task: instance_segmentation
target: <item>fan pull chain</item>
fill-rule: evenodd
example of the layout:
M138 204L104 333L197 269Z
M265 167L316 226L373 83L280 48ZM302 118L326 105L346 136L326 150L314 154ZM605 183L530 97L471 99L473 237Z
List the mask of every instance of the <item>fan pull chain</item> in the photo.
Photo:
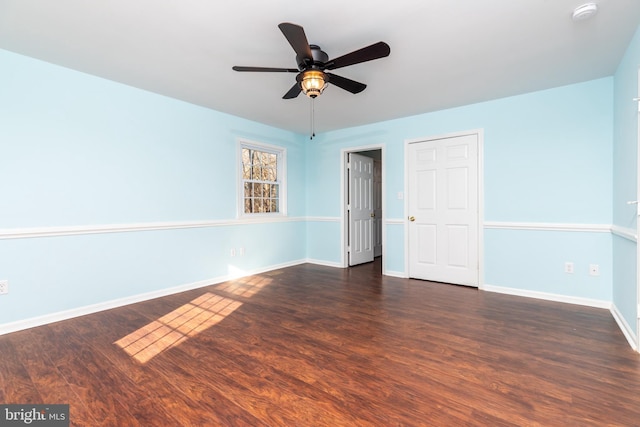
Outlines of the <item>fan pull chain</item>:
M310 98L310 127L311 125L310 134L311 134L310 139L312 141L315 136L315 107L314 98Z

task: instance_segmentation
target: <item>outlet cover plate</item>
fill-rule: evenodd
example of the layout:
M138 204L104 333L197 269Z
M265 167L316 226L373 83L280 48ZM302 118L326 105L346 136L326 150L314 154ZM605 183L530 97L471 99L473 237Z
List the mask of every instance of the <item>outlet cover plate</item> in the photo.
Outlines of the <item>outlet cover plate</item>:
M0 295L8 294L9 290L9 287L8 280L0 280Z
M574 272L574 266L573 262L565 262L565 270L564 268L565 273L569 274L573 274Z

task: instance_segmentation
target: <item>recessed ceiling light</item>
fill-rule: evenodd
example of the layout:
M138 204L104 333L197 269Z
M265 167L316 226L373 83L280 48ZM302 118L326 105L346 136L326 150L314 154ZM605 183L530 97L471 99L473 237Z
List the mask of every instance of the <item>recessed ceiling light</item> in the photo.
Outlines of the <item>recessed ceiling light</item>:
M575 21L580 21L585 20L591 17L596 14L598 8L595 3L587 3L576 8L573 13L572 18Z

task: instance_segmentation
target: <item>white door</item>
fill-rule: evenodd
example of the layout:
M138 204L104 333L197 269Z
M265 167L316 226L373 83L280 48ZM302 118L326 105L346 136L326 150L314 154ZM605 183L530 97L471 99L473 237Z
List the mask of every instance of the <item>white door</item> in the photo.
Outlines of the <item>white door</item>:
M349 176L349 198L348 202L349 220L349 265L351 266L373 261L374 256L372 235L373 231L373 206L372 202L373 180L373 159L356 153L350 153L348 170Z
M373 235L374 257L378 257L382 255L382 162L379 160L373 160L373 209L374 213L373 222Z
M440 139L408 143L408 197L409 277L434 281L473 286L479 286L479 267L478 228L479 224L478 199L478 136L474 134Z

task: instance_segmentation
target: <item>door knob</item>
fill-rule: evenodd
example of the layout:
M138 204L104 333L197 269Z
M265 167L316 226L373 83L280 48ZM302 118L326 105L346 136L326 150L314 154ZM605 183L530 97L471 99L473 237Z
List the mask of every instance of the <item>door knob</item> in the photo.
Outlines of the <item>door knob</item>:
M414 216L410 216L408 217L409 221L413 222L415 221L415 217Z
M374 218L375 217L375 213L371 213L370 216L370 217Z

